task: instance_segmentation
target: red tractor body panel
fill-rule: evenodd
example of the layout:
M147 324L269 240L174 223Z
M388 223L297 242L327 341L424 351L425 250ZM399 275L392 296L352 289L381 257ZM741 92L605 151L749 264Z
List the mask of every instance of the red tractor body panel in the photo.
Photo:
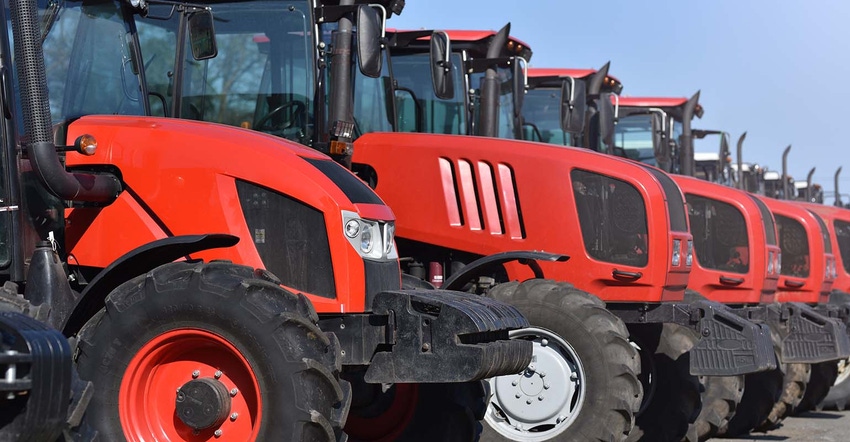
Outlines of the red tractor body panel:
M266 238L249 230L237 192L237 179L286 195L324 214L336 294L335 299L305 293L319 312L364 312L364 261L348 241L334 241L344 231L342 211L354 212L366 219L388 221L394 218L388 206L377 204L354 204L331 179L305 160L327 158L313 150L283 139L253 131L206 123L150 117L88 116L69 124L67 137L70 141L85 133L98 134L98 149L92 157L70 152L67 157L68 167L114 164L118 166L126 189L115 204L101 208L75 208L67 216L67 246L73 264L102 268L136 246L167 236L208 233L229 233L242 239L235 247L204 251L196 257L206 260L223 259L258 268L266 268L254 244ZM286 244L296 248L300 244Z
M850 292L850 236L846 235L850 232L850 210L846 208L809 203L798 203L816 213L823 219L827 226L829 233L833 254L835 258L835 263L833 289L839 290L845 292Z
M353 162L372 166L377 176L376 190L397 215L397 237L480 255L516 250L536 250L570 255L567 264L542 264L547 277L570 282L606 301L647 302L682 300L689 273L683 258L677 267L670 263L674 239L685 245L691 238L687 231L672 231L666 201L667 197L660 183L648 169L640 164L580 149L512 140L426 134L370 133L355 141ZM594 172L628 184L638 191L645 205L648 239L640 252L649 254L646 266L632 266L601 261L590 256L584 243L575 194L587 190L570 174L576 170ZM618 271L641 275L631 280L613 276ZM527 275L509 269L510 279L524 279ZM677 188L675 198L683 198Z
M824 241L817 218L798 203L773 199L759 195L758 197L766 204L776 219L777 234L782 252L782 269L777 288L776 300L780 302L827 303L834 280L831 273L826 271L830 262L834 262L834 254L826 253Z
M671 175L687 198L692 195L721 202L736 209L742 215L746 228L747 246L729 243L730 261L733 253L740 254L739 260L747 264L747 273L742 273L717 268L722 266L709 266L699 260L700 253L695 254L688 287L697 291L709 299L728 304L745 304L770 303L774 301L779 276L777 266L768 264L771 259L778 260L780 249L778 245L767 244L765 229L765 223L775 224L773 219L764 220L758 206L745 192L694 178L677 175ZM694 219L690 219L692 234L695 230ZM712 232L710 236L722 235L724 232ZM695 246L699 246L699 241L695 236Z

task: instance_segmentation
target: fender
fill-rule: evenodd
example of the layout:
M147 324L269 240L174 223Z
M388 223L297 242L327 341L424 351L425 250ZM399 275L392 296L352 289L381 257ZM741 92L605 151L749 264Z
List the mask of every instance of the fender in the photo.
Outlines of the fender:
M207 249L230 247L238 243L239 237L226 234L209 234L207 235L189 235L170 237L154 241L132 250L119 258L98 274L86 287L63 328L64 336L71 336L79 332L85 323L103 307L107 295L124 282L143 274L159 266Z
M517 261L521 264L529 266L534 273L535 278L544 278L543 272L537 261L564 262L568 260L569 256L565 255L534 251L510 251L493 254L483 257L476 260L463 267L461 271L453 275L445 283L442 287L443 290L455 290L460 291L466 283L475 278L490 273L507 262Z

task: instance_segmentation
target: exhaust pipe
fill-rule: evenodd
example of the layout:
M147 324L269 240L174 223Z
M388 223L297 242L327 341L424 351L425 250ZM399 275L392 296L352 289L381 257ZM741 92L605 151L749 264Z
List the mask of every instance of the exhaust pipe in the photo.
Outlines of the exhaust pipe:
M742 167L743 163L742 158L742 151L743 143L746 137L747 133L746 130L739 138L737 144L736 157L737 163L736 184L736 188L744 190L749 192L749 190L744 182L744 177Z
M23 143L29 160L36 175L49 192L62 200L104 203L112 202L123 189L116 176L109 174L98 174L68 173L59 159L53 140L44 61L38 14L35 1L13 1L11 7L17 74L21 81L23 117L27 136Z
M487 68L481 86L481 98L480 102L481 110L480 114L481 118L478 135L488 137L498 137L499 101L499 84L495 67L492 66ZM498 58L502 50L505 46L509 37L510 31L510 22L494 35L489 44L486 58L491 59Z
M806 202L813 202L812 199L812 183L813 175L815 172L816 167L813 167L809 172L806 179L807 185L805 194Z
M688 101L685 105L683 112L683 126L682 130L679 161L681 174L687 176L694 176L694 152L693 137L691 127L691 121L693 118L699 101L700 91L697 91Z
M841 200L841 195L839 189L839 176L842 170L842 167L839 167L836 171L834 177L834 186L835 198L834 205L839 207L843 207L843 204Z
M783 152L782 157L782 178L783 199L789 199L789 192L787 166L787 159L789 152L790 154L791 146L789 144Z

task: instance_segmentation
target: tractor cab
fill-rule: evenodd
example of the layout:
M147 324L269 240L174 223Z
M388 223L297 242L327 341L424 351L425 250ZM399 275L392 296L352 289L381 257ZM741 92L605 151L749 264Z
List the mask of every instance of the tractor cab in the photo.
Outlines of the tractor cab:
M615 77L607 75L608 64L599 70L588 69L528 68L528 89L523 106L523 136L526 140L581 147L600 144L584 138L598 131L585 131L585 124L588 118L593 119L595 114L594 102L600 93L620 94L623 86Z
M519 118L525 87L525 70L533 52L527 44L509 35L510 24L499 31L452 30L444 31L389 31L388 35L394 78L396 82L395 94L398 111L398 129L402 132L414 132L490 136L504 138L519 138L521 123Z
M701 118L704 108L698 103L699 93L690 98L648 97L619 97L619 116L615 130L614 145L623 151L626 157L655 165L665 171L692 176L694 167L693 136L691 121L694 116Z

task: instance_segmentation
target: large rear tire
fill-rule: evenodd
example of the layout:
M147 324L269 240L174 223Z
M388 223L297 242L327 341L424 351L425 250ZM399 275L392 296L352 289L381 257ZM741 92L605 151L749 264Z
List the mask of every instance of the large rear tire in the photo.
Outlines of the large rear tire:
M748 433L767 418L774 405L781 397L783 386L783 373L778 367L777 369L745 375L745 388L743 397L733 417L726 428L721 428L717 435L731 437Z
M809 364L797 363L789 363L784 366L784 372L782 392L780 398L773 406L765 420L754 429L757 431L766 432L779 427L782 421L787 417L791 415L801 402L808 389L809 382L812 374L812 366Z
M796 413L801 413L813 410L820 404L828 394L835 383L837 379L839 371L839 361L832 360L811 365L811 378L807 386L805 393L794 411Z
M624 441L631 429L641 400L642 391L637 376L640 366L637 351L628 343L628 332L623 322L606 309L601 300L568 284L545 280L530 280L522 283L511 282L498 285L488 292L488 296L514 305L531 322L532 328L515 332L511 337L531 340L534 344L534 362L521 374L498 377L490 380L492 394L483 425L481 441Z
M699 441L704 441L716 436L722 428L725 428L733 417L742 399L745 385L745 376L700 376L702 407L699 415L688 431L688 441L693 442L694 438Z
M345 429L351 442L429 442L433 441L466 442L477 440L481 432L481 422L486 406L487 386L485 381L462 383L430 384L395 384L391 385L365 384L360 376L351 380L354 387L354 398Z
M351 399L350 385L339 380L341 350L335 335L325 333L316 326L318 316L305 296L291 294L278 286L256 278L251 268L225 263L180 263L167 264L117 287L106 300L106 306L81 330L77 366L82 378L95 381L95 391L84 420L97 430L103 440L115 441L211 439L248 440L332 441L345 437L341 430Z
M641 411L636 418L636 425L629 437L628 441L678 442L687 436L690 426L696 419L701 409L700 387L698 378L690 374L690 366L689 351L696 341L696 335L688 328L673 323L637 325L630 326L631 338L638 346L641 359L644 363L641 375L645 393L644 402L641 406Z

